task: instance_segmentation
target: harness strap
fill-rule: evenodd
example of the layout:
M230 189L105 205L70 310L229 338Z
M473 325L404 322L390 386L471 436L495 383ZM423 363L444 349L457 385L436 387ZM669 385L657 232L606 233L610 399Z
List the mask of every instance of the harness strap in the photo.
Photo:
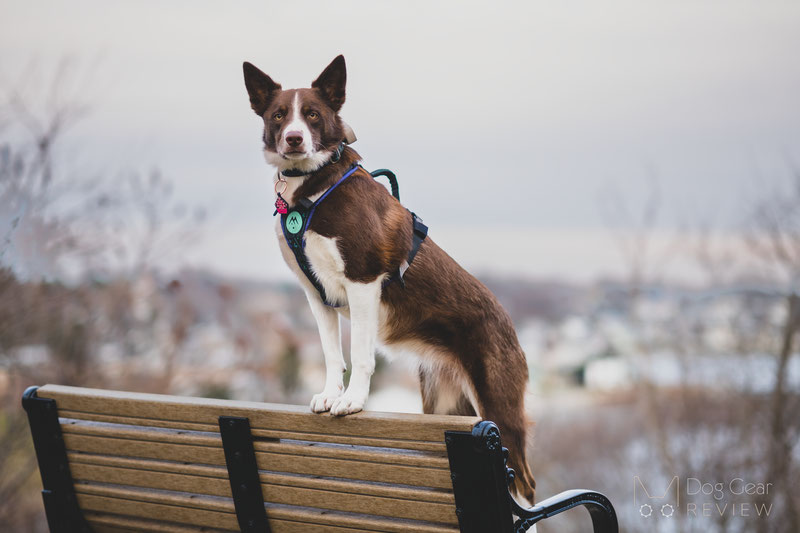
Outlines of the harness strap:
M369 173L374 178L381 176L387 177L389 181L392 195L400 202L399 188L396 176L391 170L385 169L378 169Z
M324 303L331 307L340 307L336 304L329 302L324 288L313 272L305 252L305 235L317 206L337 187L353 174L360 166L355 164L333 185L329 188L314 202L304 198L299 199L296 205L286 213L281 215L281 226L284 237L294 255L299 267L311 284L315 287ZM413 228L412 235L412 245L407 258L390 277L385 280L382 285L384 287L395 281L399 281L404 288L403 276L413 261L427 235L428 228L416 214L411 211ZM385 176L389 179L393 196L399 200L399 188L395 174L388 169L380 169L370 173L372 177Z
M309 281L317 289L323 302L332 307L338 307L329 302L324 288L313 272L305 252L305 233L309 226L312 217L318 204L322 201L337 187L354 173L359 167L355 165L346 172L337 182L328 189L313 203L305 198L300 199L297 205L281 216L281 225L284 238L294 255L299 267Z
M414 259L422 243L427 237L428 228L414 212L410 212L412 216L413 226L412 241L412 245L407 258L393 274L382 283L383 288L394 281L399 281L401 286L405 287L405 283L403 277L406 271Z
M357 169L359 165L355 165L347 172L333 185L328 189L315 201L311 204L310 211L303 228L303 235L308 227L310 223L312 217L318 204L322 202L329 194L345 180L351 176ZM303 239L303 246L305 246L305 239Z

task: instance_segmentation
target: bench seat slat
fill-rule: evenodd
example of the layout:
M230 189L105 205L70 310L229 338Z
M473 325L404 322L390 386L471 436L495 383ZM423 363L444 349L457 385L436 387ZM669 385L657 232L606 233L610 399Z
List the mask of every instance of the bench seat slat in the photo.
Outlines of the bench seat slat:
M231 501L222 503L206 497L196 497L152 491L139 491L109 486L75 483L78 500L82 508L92 511L114 513L133 517L165 520L192 525L209 525L213 527L238 531L238 526ZM440 525L408 520L385 519L348 513L269 505L267 511L271 528L274 533L291 533L307 531L340 531L333 529L337 527L345 531L360 532L367 531L387 533L404 533L408 531L423 533L454 533L458 531L457 527L450 525Z
M480 419L476 417L462 417L439 415L417 415L397 413L358 413L344 417L336 417L311 413L307 407L182 397L79 388L56 385L45 385L37 390L38 397L56 399L59 409L63 409L117 416L128 416L214 425L220 415L248 417L251 428L260 429L399 439L442 443L444 430L469 431Z

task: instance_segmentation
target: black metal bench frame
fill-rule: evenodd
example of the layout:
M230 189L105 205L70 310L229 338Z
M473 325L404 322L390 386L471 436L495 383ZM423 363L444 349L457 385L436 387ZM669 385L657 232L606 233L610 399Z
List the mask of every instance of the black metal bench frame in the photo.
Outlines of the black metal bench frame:
M590 513L594 533L618 533L617 517L611 502L601 493L585 490L568 490L528 508L521 507L509 492L508 485L514 478L514 471L506 466L508 451L501 446L499 429L492 421L482 421L475 426L472 432L445 431L445 441L448 453L459 527L462 533L483 533L489 531L523 533L537 522L578 506L584 506ZM49 528L52 533L92 533L79 508L70 471L55 400L37 397L34 385L24 392L21 402L28 416L43 485L42 495ZM270 533L259 479L249 422L247 418L220 416L219 424L236 514L242 533Z

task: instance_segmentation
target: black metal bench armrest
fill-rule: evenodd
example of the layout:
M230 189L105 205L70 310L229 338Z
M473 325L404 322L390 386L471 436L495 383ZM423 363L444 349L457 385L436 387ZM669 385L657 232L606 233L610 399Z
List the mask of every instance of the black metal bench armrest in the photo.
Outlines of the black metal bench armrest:
M587 490L569 490L547 499L531 508L525 508L519 505L510 492L509 485L514 479L514 471L507 467L508 450L502 447L499 429L492 421L481 421L475 425L471 433L454 431L447 431L445 440L448 452L459 526L462 533L482 533L486 531L498 531L524 533L537 522L578 506L585 506L589 512L592 520L594 533L618 533L618 524L615 511L610 501L602 494ZM517 517L516 523L512 521L512 515Z
M574 489L565 491L540 502L531 508L522 507L511 496L512 511L519 518L515 524L515 532L523 533L534 524L539 521L553 516L577 506L585 506L589 512L593 523L594 533L618 533L618 524L616 514L611 502L602 493L580 489Z

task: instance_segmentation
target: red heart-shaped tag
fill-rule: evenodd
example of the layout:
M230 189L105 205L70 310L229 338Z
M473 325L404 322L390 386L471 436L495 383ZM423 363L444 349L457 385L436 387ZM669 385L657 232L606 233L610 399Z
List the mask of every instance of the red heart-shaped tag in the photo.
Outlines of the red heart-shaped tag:
M279 194L275 202L275 207L277 212L281 214L288 214L288 204Z

